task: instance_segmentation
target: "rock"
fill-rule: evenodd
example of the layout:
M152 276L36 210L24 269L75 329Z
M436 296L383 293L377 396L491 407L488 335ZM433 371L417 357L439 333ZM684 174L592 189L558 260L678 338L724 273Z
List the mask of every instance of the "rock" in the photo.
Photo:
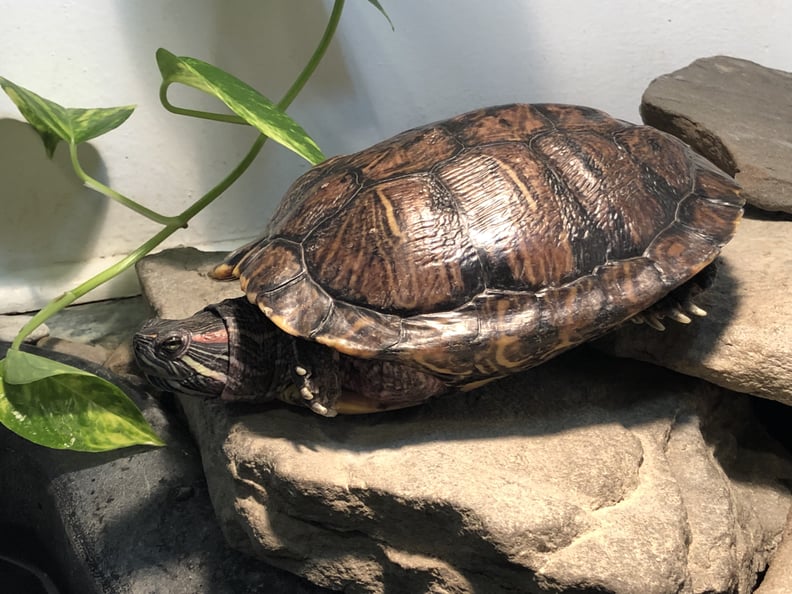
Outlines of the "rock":
M227 252L206 252L191 248L178 248L166 250L142 259L137 265L138 276L146 281L141 286L144 295L160 316L178 318L189 316L209 304L243 295L238 282L222 282L211 279L208 274L214 266L222 262Z
M141 321L149 317L151 313L148 304L141 296L73 305L62 310L48 320L48 325L53 336L75 342L100 346L110 352L122 344L129 343L132 335L140 325Z
M253 407L185 396L179 398L200 448L213 503L227 540L235 547L325 586L350 592L501 592L573 589L622 593L749 592L779 540L792 499L782 481L792 477L791 456L767 440L750 412L751 399L647 364L605 358L590 350L577 350L538 368L465 395L438 399L420 407L378 415L324 419L304 410L276 404ZM166 317L184 317L211 301L239 294L190 271L221 259L194 251L166 251L139 264L141 282L156 309Z
M0 315L0 341L8 342L12 342L24 325L31 320L33 316L21 314L15 315ZM48 326L44 324L36 328L25 340L26 343L32 344L49 335L49 330Z
M760 587L755 592L755 594L789 594L792 590L792 557L792 510L790 510L787 526L784 532L783 540L773 558L772 563L765 576Z
M641 114L646 123L680 137L735 178L744 187L747 202L765 210L792 213L792 122L792 73L766 68L752 62L724 56L698 59L686 67L658 78L649 85L642 99Z
M55 352L68 355L92 362L98 365L102 365L108 357L108 352L102 347L87 344L50 336L38 341L37 346L49 352Z
M242 592L287 592L291 594L318 594L323 591L302 579L233 550L227 544L214 516L198 453L183 424L175 421L154 399L136 391L102 369L71 357L54 355L60 361L86 369L122 386L168 446L157 448L138 447L103 453L85 453L53 450L30 443L0 425L0 591L7 593L45 592L42 588L31 589L13 580L18 571L8 575L6 558L47 572L59 588L46 592L99 593L238 594ZM0 359L6 352L0 344Z
M764 219L746 217L740 224L735 238L724 247L717 277L713 286L696 300L709 314L704 318L695 318L689 326L668 321L665 332L658 332L646 326L629 324L597 341L596 346L611 354L639 359L702 378L733 390L771 399L792 405L792 243L788 240L792 232L792 221Z
M736 439L761 431L748 423L734 436L733 418L748 417L746 399L644 365L621 363L577 353L469 395L439 400L420 408L376 417L327 420L303 411L278 407L257 413L193 399L184 406L200 447L218 516L232 545L329 588L353 592L507 592L590 587L617 593L716 592L749 592L783 528L792 497L779 480L792 476L790 457L763 452L764 461Z

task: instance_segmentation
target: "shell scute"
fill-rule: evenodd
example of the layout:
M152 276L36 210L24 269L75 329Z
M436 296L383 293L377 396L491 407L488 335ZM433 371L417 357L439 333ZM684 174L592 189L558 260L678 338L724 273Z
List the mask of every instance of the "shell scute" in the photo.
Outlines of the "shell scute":
M235 267L236 275L241 277L242 290L247 293L266 294L294 280L303 273L303 267L300 245L288 240L277 238L271 241L265 239L249 247L247 254Z
M334 158L309 171L298 179L287 192L268 227L267 236L288 238L299 241L322 221L340 211L360 188L360 177L357 171L345 166L338 158Z
M371 149L359 153L349 160L348 166L359 169L364 178L372 181L426 172L426 162L440 162L450 159L461 150L462 146L450 133L438 126L431 126L399 134L390 140L379 144Z
M480 263L475 249L447 192L428 176L416 175L390 179L365 190L342 212L318 225L303 241L305 262L309 274L333 296L348 303L371 308L381 312L409 315L453 308L469 300L482 289Z
M564 219L563 205L551 198L542 199L552 193L551 185L541 164L534 159L528 146L504 144L480 149L471 149L452 164L446 164L438 170L439 179L455 197L465 221L470 240L480 255L490 289L536 290L546 284L557 284L570 275L574 275L573 256L568 236L558 233ZM497 196L498 204L493 204L492 196Z
M443 127L451 132L463 144L468 147L509 142L527 142L536 134L546 132L548 124L547 119L536 109L530 105L519 105L515 106L497 106L463 114L441 123Z

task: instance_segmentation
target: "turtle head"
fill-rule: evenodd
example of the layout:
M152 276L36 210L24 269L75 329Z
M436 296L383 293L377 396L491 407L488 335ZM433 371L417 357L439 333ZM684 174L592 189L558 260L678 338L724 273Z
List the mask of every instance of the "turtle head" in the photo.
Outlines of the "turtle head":
M247 400L266 401L277 397L278 390L284 383L283 343L285 336L258 308L243 297L224 301L210 306L183 320L152 319L146 322L132 339L137 362L151 384L164 390L204 396L219 396L227 400Z
M133 337L133 348L138 364L151 384L163 390L206 396L219 396L226 386L229 363L229 338L226 326L218 314L209 310L202 310L189 318L181 320L155 319L148 320Z

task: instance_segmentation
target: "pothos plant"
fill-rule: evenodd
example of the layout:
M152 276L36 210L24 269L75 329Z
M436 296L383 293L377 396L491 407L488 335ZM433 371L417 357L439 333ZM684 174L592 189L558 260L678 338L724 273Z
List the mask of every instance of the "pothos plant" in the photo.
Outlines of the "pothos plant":
M274 103L250 86L219 68L195 58L177 56L164 49L157 50L156 59L162 77L160 100L166 109L177 114L229 123L250 125L260 132L247 153L225 178L179 215L167 216L153 211L93 178L81 167L77 147L122 125L133 112L134 106L107 108L65 108L0 76L0 85L40 136L50 158L61 141L67 145L74 171L86 186L163 226L161 230L131 253L108 268L52 301L35 315L19 332L0 365L0 423L29 441L52 448L82 451L103 451L134 445L164 445L134 404L116 385L86 371L20 350L23 340L37 327L53 315L92 290L132 266L217 198L247 170L269 137L315 165L325 159L321 151L305 130L284 112L311 76L324 55L337 27L345 0L335 0L325 31L309 61L280 101ZM167 97L168 87L179 83L207 93L223 102L234 114L209 113L171 105ZM390 21L378 0L367 0L375 7Z

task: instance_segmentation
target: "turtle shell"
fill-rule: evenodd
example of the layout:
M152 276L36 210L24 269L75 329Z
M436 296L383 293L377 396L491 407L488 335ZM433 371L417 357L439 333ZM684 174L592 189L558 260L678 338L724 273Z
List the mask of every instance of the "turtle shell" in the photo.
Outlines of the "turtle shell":
M319 342L350 356L396 360L417 366L463 388L533 366L570 347L604 333L647 308L711 263L734 232L744 204L734 181L679 140L653 128L620 121L594 109L576 106L514 104L483 109L407 131L355 154L331 158L300 177L288 191L262 238L237 250L215 271L218 277L240 276L244 292L282 331Z

